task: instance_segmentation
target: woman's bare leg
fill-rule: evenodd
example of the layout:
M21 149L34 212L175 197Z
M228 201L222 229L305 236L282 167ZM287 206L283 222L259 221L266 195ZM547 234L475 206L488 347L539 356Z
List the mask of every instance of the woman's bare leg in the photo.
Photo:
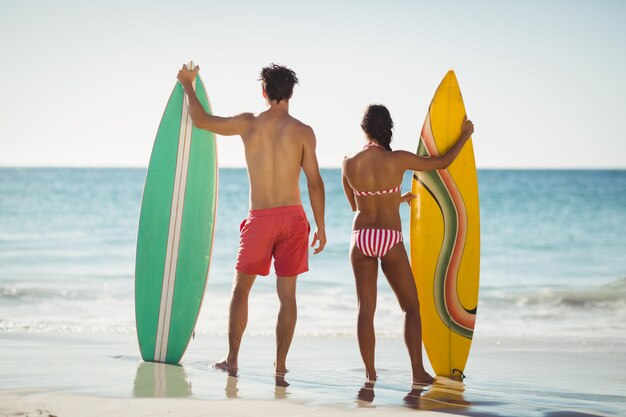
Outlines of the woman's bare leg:
M375 343L374 316L376 308L377 292L377 284L378 262L377 258L366 257L353 243L350 253L350 257L355 277L359 311L357 325L357 333L360 351L366 370L366 378L373 381L376 380L375 359Z
M401 241L389 250L382 260L382 269L396 296L401 307L405 314L405 330L404 328L405 342L408 349L412 367L413 381L415 383L429 384L433 382L432 376L427 373L423 366L422 349L421 321L418 298L415 283L408 258L403 244Z

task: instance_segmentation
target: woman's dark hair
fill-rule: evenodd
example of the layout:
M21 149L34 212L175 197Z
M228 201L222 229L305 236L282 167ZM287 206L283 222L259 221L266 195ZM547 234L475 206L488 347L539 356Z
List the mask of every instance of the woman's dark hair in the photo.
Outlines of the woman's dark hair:
M281 100L289 100L292 96L294 84L298 84L298 79L294 71L286 67L272 63L270 66L262 68L259 80L263 82L265 90L270 101L276 100L279 104Z
M391 150L390 144L392 137L393 122L388 110L384 105L374 104L367 107L361 123L361 127L368 137L375 140L387 150Z

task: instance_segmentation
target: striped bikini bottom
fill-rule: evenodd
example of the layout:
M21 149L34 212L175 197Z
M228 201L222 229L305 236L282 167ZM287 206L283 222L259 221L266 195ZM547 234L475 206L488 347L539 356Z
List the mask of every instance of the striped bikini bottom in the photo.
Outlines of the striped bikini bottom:
M382 259L390 249L398 243L403 241L403 237L400 231L384 229L359 229L353 231L352 238L357 248L365 255L369 257L377 257Z

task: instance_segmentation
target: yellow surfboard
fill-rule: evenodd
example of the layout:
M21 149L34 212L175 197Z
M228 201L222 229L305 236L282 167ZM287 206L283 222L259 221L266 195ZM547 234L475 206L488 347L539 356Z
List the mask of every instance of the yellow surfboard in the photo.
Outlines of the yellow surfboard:
M458 379L462 377L469 353L475 325L479 284L480 236L479 203L477 177L472 142L470 138L451 166L444 170L414 173L411 192L417 196L411 205L411 262L420 304L424 344L433 369L437 375ZM417 152L421 156L439 156L451 148L460 135L462 122L466 112L458 83L454 71L450 70L439 85L431 103L423 126Z

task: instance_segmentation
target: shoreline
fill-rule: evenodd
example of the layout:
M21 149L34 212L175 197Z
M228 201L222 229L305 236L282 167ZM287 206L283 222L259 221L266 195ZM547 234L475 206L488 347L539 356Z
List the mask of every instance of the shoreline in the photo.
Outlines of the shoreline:
M618 416L626 413L626 382L622 376L626 371L626 343L620 339L609 349L599 341L580 345L577 351L570 342L555 346L530 340L514 349L514 341L478 340L470 356L465 383L455 386L438 383L423 390L411 390L408 356L401 338L379 338L377 346L377 364L380 377L372 391L363 390L364 374L355 339L347 337L295 337L288 361L287 388L277 387L272 375L274 338L266 336L247 336L242 344L240 373L237 379L209 366L225 353L227 340L221 336L199 336L191 343L181 366L146 363L141 360L134 335L118 335L16 334L4 333L0 353L4 359L0 384L0 415L19 416L51 415L60 417L84 415L87 408L93 416L124 417L143 415L205 415L210 408L212 416L241 415L261 412L279 417L290 415L310 415L331 416L365 412L369 415L394 415L415 410L474 416Z
M8 391L10 392L0 392L0 415L27 417L81 417L87 415L95 417L166 416L179 415L187 417L205 417L210 409L210 416L241 416L249 414L281 416L320 416L331 417L349 415L388 416L404 415L412 411L404 408L367 406L366 409L355 407L350 408L336 407L329 405L308 405L286 400L249 400L245 399L229 400L218 400L167 398L110 398L62 393ZM441 413L424 411L419 414L425 417L441 417Z

